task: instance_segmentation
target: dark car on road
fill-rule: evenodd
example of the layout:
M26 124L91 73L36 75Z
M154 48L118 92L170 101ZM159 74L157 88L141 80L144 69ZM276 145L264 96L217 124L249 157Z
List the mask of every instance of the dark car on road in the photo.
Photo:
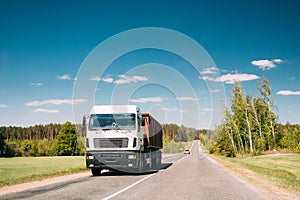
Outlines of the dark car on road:
M184 149L184 154L190 154L190 152L187 148L185 151Z

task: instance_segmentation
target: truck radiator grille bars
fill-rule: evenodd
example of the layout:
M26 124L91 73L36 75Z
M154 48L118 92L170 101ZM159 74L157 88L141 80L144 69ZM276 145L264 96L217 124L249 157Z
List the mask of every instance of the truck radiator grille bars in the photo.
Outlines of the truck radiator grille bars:
M94 147L97 148L127 148L128 146L128 138L94 138Z

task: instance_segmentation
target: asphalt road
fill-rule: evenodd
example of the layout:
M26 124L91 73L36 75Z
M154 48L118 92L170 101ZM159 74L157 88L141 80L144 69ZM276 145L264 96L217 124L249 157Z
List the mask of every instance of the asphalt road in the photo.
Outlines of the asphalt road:
M101 177L95 177L89 176L77 179L71 180L23 191L21 192L8 194L0 197L0 199L22 199L39 200L44 199L48 200L57 199L72 199L76 200L83 199L122 199L126 200L141 199L170 199L174 200L193 199L239 199L237 200L246 199L268 199L265 195L249 183L239 179L220 166L216 164L207 157L203 153L199 152L198 142L195 142L191 150L191 154L187 155L178 154L174 155L163 155L163 168L159 172L140 175L105 172Z

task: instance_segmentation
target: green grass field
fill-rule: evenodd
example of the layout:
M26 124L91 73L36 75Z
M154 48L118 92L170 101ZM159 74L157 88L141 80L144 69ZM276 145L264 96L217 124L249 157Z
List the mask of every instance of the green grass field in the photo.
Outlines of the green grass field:
M282 186L286 188L292 189L298 193L300 193L300 154L292 154L288 155L276 155L260 156L252 157L236 158L232 158L216 157L222 160L228 161L237 165L240 167L248 169L254 172L258 175Z
M22 183L40 180L47 178L63 175L72 174L77 172L86 171L85 162L85 158L82 156L68 156L64 157L60 156L61 157L26 157L4 158L0 158L0 187ZM176 153L183 152L184 149L189 148L192 142L182 142L180 143L171 143L165 146L165 153Z
M27 157L5 158L0 158L0 187L21 183L33 181L40 180L51 177L62 175L70 174L86 170L85 165L85 161L83 156L75 156L73 157L69 156L67 157Z

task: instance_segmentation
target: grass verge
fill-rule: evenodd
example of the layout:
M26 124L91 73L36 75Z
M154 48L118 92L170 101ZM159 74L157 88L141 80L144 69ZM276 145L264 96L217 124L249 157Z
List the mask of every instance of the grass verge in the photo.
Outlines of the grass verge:
M0 158L0 187L28 182L41 180L47 178L63 175L71 174L79 172L86 170L84 157L80 156L76 157L66 156L68 157L27 157L5 158Z
M217 156L211 156L216 160L222 164L226 167L244 176L253 183L258 186L272 193L277 195L281 195L286 196L282 193L293 193L296 197L300 198L300 154L293 154L291 155L278 155L258 156L254 157L232 158L228 158ZM284 199L289 199L288 197Z

